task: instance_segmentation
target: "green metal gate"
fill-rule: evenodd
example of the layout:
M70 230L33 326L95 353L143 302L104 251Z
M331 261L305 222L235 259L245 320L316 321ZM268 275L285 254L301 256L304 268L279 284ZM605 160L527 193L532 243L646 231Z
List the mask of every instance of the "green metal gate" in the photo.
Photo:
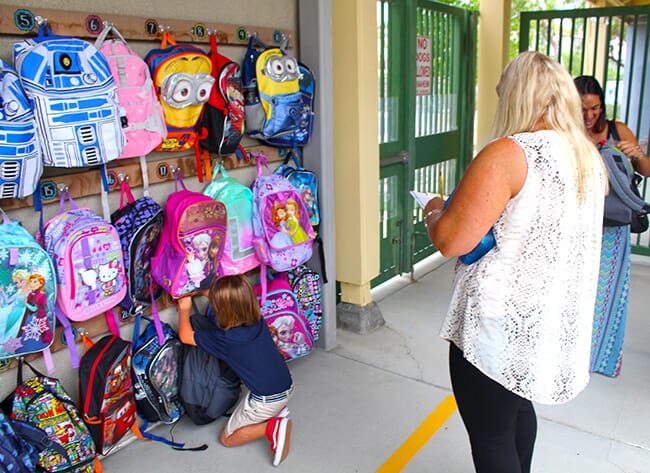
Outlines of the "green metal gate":
M575 77L579 75L593 75L598 79L605 92L607 117L625 122L635 134L647 155L650 130L650 31L648 22L650 15L650 6L639 6L539 12L525 12L521 14L520 29L520 51L533 50L542 52L558 60ZM640 235L633 235L632 252L639 254L650 255L650 231ZM646 179L641 190L644 196L648 197Z
M477 13L426 0L377 0L380 104L379 119L379 135L381 163L380 184L380 209L381 263L380 274L372 282L374 286L402 273L411 272L414 264L435 251L424 229L422 212L409 195L409 189L447 194L454 188L472 155L475 86Z

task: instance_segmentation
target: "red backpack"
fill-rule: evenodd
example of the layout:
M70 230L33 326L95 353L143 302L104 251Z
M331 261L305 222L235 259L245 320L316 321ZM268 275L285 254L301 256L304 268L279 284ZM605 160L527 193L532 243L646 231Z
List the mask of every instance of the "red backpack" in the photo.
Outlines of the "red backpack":
M215 83L208 101L205 105L198 126L199 133L201 137L200 144L203 149L225 157L236 152L244 132L244 103L243 86L240 65L218 52L216 37L213 33L211 37L210 57L212 62L212 70L211 75L215 78Z
M95 343L83 334L82 339L88 349L81 360L79 371L79 407L83 418L93 438L98 454L107 455L128 431L132 430L138 438L143 439L136 423L136 408L131 371L131 343L113 335L106 335Z

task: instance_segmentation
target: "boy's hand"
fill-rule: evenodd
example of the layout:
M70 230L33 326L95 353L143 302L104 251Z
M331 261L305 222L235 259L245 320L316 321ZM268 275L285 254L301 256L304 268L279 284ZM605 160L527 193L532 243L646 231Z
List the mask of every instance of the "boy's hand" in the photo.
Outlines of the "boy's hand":
M190 314L192 301L191 300L191 296L188 296L180 298L177 300L179 316L182 315L188 315Z
M192 304L191 295L178 299L178 312L179 316L178 323L178 334L181 342L190 345L196 345L194 338L194 331L191 326L190 319L190 313Z

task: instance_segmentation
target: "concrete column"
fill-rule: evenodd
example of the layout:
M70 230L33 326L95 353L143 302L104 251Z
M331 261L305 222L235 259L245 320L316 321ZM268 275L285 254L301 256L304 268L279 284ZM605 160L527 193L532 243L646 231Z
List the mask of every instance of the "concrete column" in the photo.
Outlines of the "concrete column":
M384 323L383 319L370 295L371 280L379 273L379 156L378 133L378 71L376 8L376 0L332 0L333 86L334 136L334 154L336 237L337 250L336 261L336 278L341 284L341 301L337 310L337 326L364 333Z
M500 76L505 66L509 61L509 45L511 6L510 1L502 0L481 0L479 14L478 70L477 99L477 113L476 144L478 151L490 140L497 102L496 87Z

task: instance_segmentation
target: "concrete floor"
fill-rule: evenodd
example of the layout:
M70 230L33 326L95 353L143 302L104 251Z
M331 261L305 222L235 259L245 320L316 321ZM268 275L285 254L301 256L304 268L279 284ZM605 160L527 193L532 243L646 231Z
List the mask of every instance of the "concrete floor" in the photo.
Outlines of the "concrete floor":
M106 473L137 471L162 473L201 472L249 472L282 471L286 473L424 472L465 473L473 471L468 441L457 410L435 433L410 437L429 416L451 393L447 367L447 343L438 338L437 334L449 300L454 263L433 259L415 268L416 283L404 277L372 291L386 322L385 326L370 334L363 336L340 330L337 334L337 347L331 351L317 350L307 357L290 362L297 391L290 405L294 424L290 455L276 470L272 467L268 444L264 439L231 450L221 446L216 439L224 420L198 427L185 418L173 426L158 426L153 432L159 435L173 434L175 440L194 446L205 443L210 447L203 452L180 452L163 445L132 440L102 461ZM650 315L650 267L641 260L633 260L629 317L621 377L613 379L594 374L587 389L576 399L562 406L536 406L539 424L532 471L536 473L650 473ZM400 466L382 467L390 457ZM406 442L410 448L395 453Z

